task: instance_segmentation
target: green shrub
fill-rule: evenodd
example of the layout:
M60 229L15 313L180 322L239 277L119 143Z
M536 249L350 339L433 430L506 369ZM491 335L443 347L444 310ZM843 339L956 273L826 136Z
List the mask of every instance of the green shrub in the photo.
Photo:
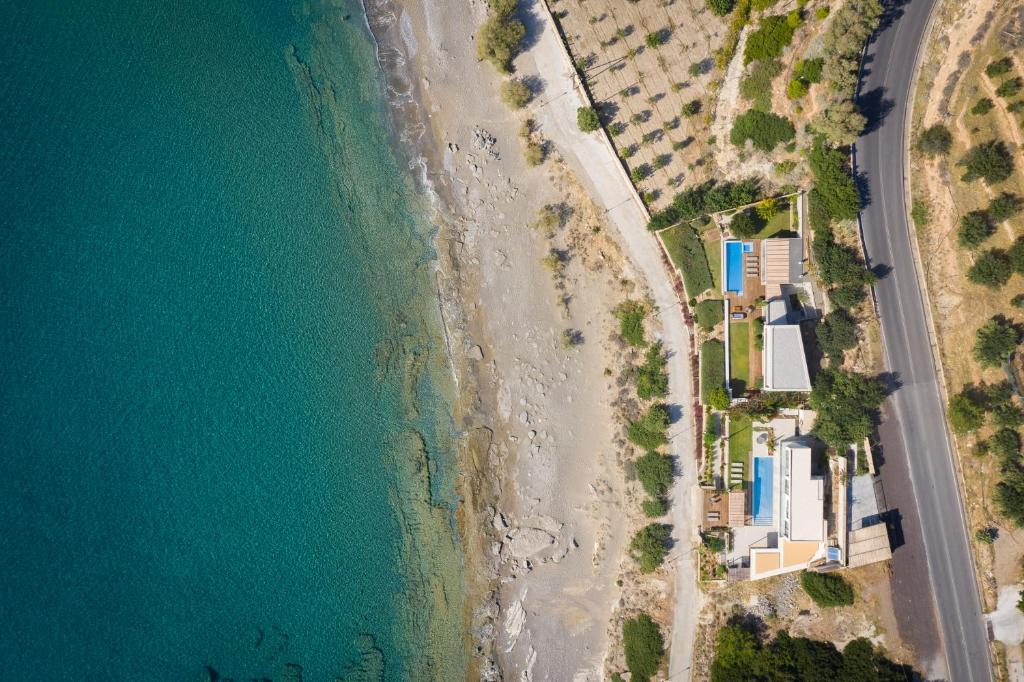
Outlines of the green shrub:
M997 367L1003 364L1014 352L1021 338L1020 331L1014 323L1001 315L997 315L982 325L977 332L973 352L974 357L982 367Z
M872 272L867 270L858 253L852 248L837 242L832 238L831 231L819 229L815 234L812 244L812 250L818 269L818 275L822 282L829 286L855 285L859 286L872 284L876 279Z
M779 60L774 59L755 62L747 76L740 81L740 94L745 98L753 102L755 108L765 111L770 111L772 82L785 69Z
M1024 207L1024 200L1012 193L1008 192L1003 192L991 200L987 210L988 216L994 223L1000 223L1018 214Z
M841 359L845 350L851 349L856 346L858 337L856 321L845 310L840 308L829 313L817 327L816 331L818 346L825 355L834 359Z
M985 115L994 108L994 102L989 98L981 98L974 104L970 110L970 113L976 115Z
M699 99L695 99L685 104L682 108L681 114L686 117L692 117L698 114L701 109L701 102Z
M630 345L636 347L643 347L647 345L645 340L643 323L647 313L646 307L638 301L625 301L615 308L614 314L620 324L620 336Z
M717 386L711 389L707 402L708 406L716 410L721 411L729 409L731 401L725 386Z
M694 308L694 314L697 324L706 331L711 331L715 326L723 321L724 315L723 301L716 299L708 299L698 302Z
M645 613L640 613L637 617L626 620L623 624L623 642L626 664L630 671L632 682L646 682L657 673L664 655L664 641L659 626Z
M655 451L650 451L635 461L634 468L637 477L646 493L653 498L661 498L666 496L672 485L674 476L673 465L670 458Z
M744 209L733 216L729 224L729 229L736 237L745 238L752 238L762 230L766 222L753 211L749 209Z
M810 84L819 83L822 77L822 69L824 60L819 57L814 59L803 59L798 61L793 72L793 77Z
M854 594L852 586L841 576L835 573L816 573L805 570L801 575L801 584L804 590L819 607L831 607L851 605L854 603Z
M949 417L953 431L960 434L975 431L984 424L984 408L975 402L967 390L950 397L948 409Z
M836 287L828 292L829 298L834 305L840 308L847 309L851 309L855 307L865 300L867 293L864 285L852 284L847 284Z
M531 140L526 142L524 149L524 156L525 160L529 166L534 167L541 165L545 161L546 155L545 149L543 145L537 142Z
M1008 73L1013 68L1013 61L1011 57L1007 56L989 63L985 70L986 75L992 78Z
M482 60L489 61L502 73L510 73L512 69L512 61L518 52L522 40L526 33L524 24L513 16L518 6L517 0L500 0L490 4L490 14L478 32L476 40L478 57Z
M501 87L501 97L504 103L514 109L519 110L526 106L529 102L532 96L530 89L521 80L513 78L503 83Z
M779 1L777 0L751 0L751 9L757 11L763 11L768 9L774 5Z
M666 395L668 390L668 377L665 371L666 359L660 342L657 342L647 349L644 364L638 368L636 376L637 395L640 399L645 400Z
M806 82L798 79L792 79L787 86L787 98L793 100L799 99L807 95L809 91L809 87Z
M634 535L630 543L630 556L640 564L641 573L651 573L661 566L667 553L671 529L668 525L655 523L644 527Z
M985 211L975 210L962 215L957 235L959 244L963 247L971 249L979 248L995 231L995 226L989 218Z
M716 339L710 339L701 345L701 399L704 404L709 404L712 389L725 387L725 348L723 343Z
M815 16L818 20L822 21L829 16L829 8L826 6L816 8L815 12Z
M717 16L726 16L732 11L736 3L736 0L706 0L706 3L709 9Z
M663 44L663 35L661 31L657 31L646 34L645 43L649 49L655 49Z
M926 129L919 135L916 146L918 150L930 156L943 155L948 154L952 143L952 137L950 132L946 126L940 123L933 125Z
M976 284L995 290L999 289L1008 282L1013 273L1013 266L1006 251L1001 249L990 249L979 256L968 270L967 275L968 280Z
M662 498L655 498L641 501L641 508L647 518L659 518L665 516L668 512L668 503L666 499Z
M780 56L785 47L789 45L793 37L794 29L783 15L776 15L763 18L758 29L753 32L748 36L744 52L744 63L748 64L755 60L765 60Z
M989 527L977 529L974 537L977 542L990 545L994 543L997 537L996 529Z
M754 343L755 349L759 352L764 349L764 331L765 321L763 316L759 316L753 319Z
M579 130L586 133L597 131L600 127L600 120L597 111L591 107L579 107L577 111L577 122Z
M794 30L800 26L803 22L803 16L799 9L794 9L787 13L786 18L787 24Z
M774 114L753 109L737 117L730 133L730 141L737 146L743 146L747 140L751 140L755 148L768 152L772 151L779 143L786 142L795 138L795 129L793 125L788 119Z
M929 209L928 204L921 200L915 199L912 201L911 216L915 226L920 229L928 225L929 219Z
M1012 429L1002 429L998 431L988 440L988 444L990 452L1002 461L1008 462L1015 461L1019 458L1021 442L1020 437L1017 431Z
M848 157L841 151L827 147L822 139L818 138L814 141L808 159L815 182L815 201L820 203L820 207L830 219L843 220L851 220L857 217L860 205L860 198L858 190L848 166Z
M628 439L646 450L653 450L668 443L667 432L670 418L667 407L661 403L652 406L635 421L629 422L627 430Z
M813 387L808 402L811 407L819 412L813 432L822 441L837 448L843 448L852 442L858 442L869 436L873 429L875 412L884 400L885 394L883 385L879 379L831 367L820 371L815 378Z
M1010 98L1016 96L1024 87L1024 82L1019 76L1005 80L996 90L997 96L1004 98Z

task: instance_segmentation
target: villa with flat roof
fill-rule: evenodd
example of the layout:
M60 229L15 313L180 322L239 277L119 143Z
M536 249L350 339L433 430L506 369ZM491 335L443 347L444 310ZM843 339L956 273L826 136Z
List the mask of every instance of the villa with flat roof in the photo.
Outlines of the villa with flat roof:
M815 310L802 302L812 300L813 292L807 270L802 225L801 195L791 195L788 200L791 207L785 229L772 230L750 237L728 235L728 222L724 223L725 234L721 244L721 289L724 300L727 387L732 398L741 398L751 390L782 391L810 391L810 376L799 324L801 320L816 316Z

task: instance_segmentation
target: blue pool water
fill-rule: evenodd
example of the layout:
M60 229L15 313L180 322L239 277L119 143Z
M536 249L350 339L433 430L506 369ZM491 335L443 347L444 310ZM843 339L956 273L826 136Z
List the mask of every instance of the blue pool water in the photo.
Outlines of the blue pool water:
M752 499L753 521L754 525L765 525L773 523L773 463L771 457L754 457L754 469Z
M742 293L743 289L743 246L741 242L737 241L729 241L725 243L726 255L726 261L725 265L726 271L725 279L727 292Z

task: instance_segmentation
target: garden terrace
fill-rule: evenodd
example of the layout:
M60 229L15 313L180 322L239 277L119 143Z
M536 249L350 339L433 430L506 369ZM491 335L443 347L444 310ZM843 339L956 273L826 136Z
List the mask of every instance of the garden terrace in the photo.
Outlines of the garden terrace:
M714 16L702 2L665 4L659 0L643 0L627 3L611 0L590 0L581 4L551 3L578 71L583 75L603 121L640 191L654 209L667 206L684 179L689 184L710 176L709 115L711 82L715 79L714 54L726 32L723 18Z

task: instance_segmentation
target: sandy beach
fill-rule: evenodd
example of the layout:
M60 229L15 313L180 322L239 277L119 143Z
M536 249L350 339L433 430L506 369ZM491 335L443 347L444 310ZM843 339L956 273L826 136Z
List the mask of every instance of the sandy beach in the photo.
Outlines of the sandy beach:
M560 40L542 4L529 4L521 11L529 32L516 63L517 76L531 79L538 92L525 112L515 113L499 101L499 74L476 58L473 35L487 13L484 2L457 4L412 0L403 5L368 5L371 26L381 43L381 64L401 86L395 98L412 144L420 146L427 178L437 197L439 281L452 355L463 396L460 422L466 430L460 524L470 583L470 651L483 679L600 680L608 675L609 646L619 635L621 619L637 604L660 607L664 623L677 590L686 625L671 633L673 660L688 660L699 603L690 546L693 437L688 332L656 241L645 229L647 215L609 146L597 135L584 135L576 128L575 111L581 105ZM632 532L646 522L640 511L638 482L626 480L623 456L626 447L620 415L628 396L628 379L621 373L631 352L617 336L613 307L627 298L652 300L659 312L650 328L664 343L669 356L670 402L683 417L672 426L672 451L680 456L680 477L671 514L677 538L667 573L639 582L630 578L637 565L624 553ZM548 162L534 169L525 164L518 134L529 115L550 145ZM563 220L550 234L533 226L545 205L558 205ZM564 254L565 267L553 275L540 261L553 248ZM564 331L575 330L582 342L566 347Z

